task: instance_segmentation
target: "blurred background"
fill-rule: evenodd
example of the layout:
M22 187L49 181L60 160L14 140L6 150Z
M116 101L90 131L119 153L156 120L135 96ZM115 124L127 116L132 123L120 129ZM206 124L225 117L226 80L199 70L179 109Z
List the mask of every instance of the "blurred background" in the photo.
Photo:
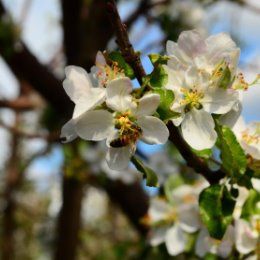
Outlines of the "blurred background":
M82 260L160 259L156 256L147 256L148 247L144 239L149 230L140 220L146 215L149 204L149 198L159 190L147 189L141 179L141 174L131 168L126 172L115 172L108 169L104 161L104 144L96 145L78 139L69 144L61 144L59 138L61 126L72 117L73 105L63 89L64 69L66 65L80 65L88 71L94 64L97 50L116 50L116 46L113 31L106 12L106 0L0 0L0 186L0 260L7 260ZM136 50L141 52L141 57L147 74L153 69L146 55L150 53L165 53L165 44L168 39L176 41L181 31L195 28L205 36L220 32L228 32L241 49L240 68L249 82L260 72L260 0L231 0L227 1L201 0L123 0L117 2L120 14L128 29L131 42ZM148 147L142 144L139 148L139 154L163 175L179 171L183 161L175 154L174 160L163 156L163 146ZM260 86L255 86L244 94L243 103L243 114L247 122L260 119Z

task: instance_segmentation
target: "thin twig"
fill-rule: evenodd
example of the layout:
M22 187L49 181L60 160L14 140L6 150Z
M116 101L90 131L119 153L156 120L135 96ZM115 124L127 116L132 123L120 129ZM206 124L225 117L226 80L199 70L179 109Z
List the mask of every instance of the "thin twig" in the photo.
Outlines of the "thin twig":
M128 64L132 67L135 73L137 79L141 86L142 82L142 79L146 74L140 60L140 56L135 52L132 45L129 40L127 29L126 25L122 23L121 19L118 12L115 1L114 0L110 0L107 5L108 13L117 38L117 43L120 48L122 55L125 59Z

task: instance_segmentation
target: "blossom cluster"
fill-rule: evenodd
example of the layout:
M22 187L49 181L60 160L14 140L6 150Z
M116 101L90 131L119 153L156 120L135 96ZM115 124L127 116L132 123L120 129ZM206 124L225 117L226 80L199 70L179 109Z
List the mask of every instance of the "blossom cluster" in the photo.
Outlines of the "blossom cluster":
M98 52L95 65L89 73L77 66L68 66L65 70L66 77L63 83L64 90L75 104L72 118L62 127L61 136L66 143L78 137L91 141L104 141L106 149L106 166L103 162L103 147L96 149L97 154L84 153L90 167L97 169L98 161L102 161L102 164L97 171L105 172L111 179L120 179L126 183L130 183L136 180L136 176L127 168L131 160L138 170L144 173L148 186L163 185L166 180L164 199L152 199L148 215L142 219L143 224L149 225L152 230L149 239L151 245L156 246L165 242L168 253L174 256L190 250L200 257L211 254L226 258L235 250L247 260L257 259L260 237L260 182L260 123L254 122L246 125L241 116L242 104L242 92L258 82L259 76L250 85L245 81L243 75L238 69L238 65L240 50L228 34L220 33L205 39L195 30L182 32L176 42L168 41L165 55L152 54L148 55L155 69L141 80L140 86L135 86L135 73L119 52L107 53ZM214 174L208 163L213 162L225 176L209 184L201 180L178 183L184 177L178 175L181 171L172 157L164 157L162 153L150 159L150 163L160 178L154 178L155 174L138 159L134 155L139 140L149 144L165 144L170 136L171 141L175 138L183 138L191 152L208 167L207 170ZM181 137L170 133L171 129L179 131ZM167 184L172 177L174 181L173 189ZM188 247L190 240L195 241Z
M202 220L198 201L199 195L208 185L205 181L199 180L192 184L184 184L171 190L169 198L152 198L148 214L142 221L151 227L151 231L149 235L149 242L153 247L165 243L167 250L170 255L175 256L185 252L194 251L197 256L204 258L208 253L226 259L236 250L240 254L244 256L250 254L250 257L242 259L257 259L257 253L259 249L260 229L260 217L258 213L255 213L246 218L241 214L246 215L242 209L247 200L252 199L252 195L246 188L238 187L240 195L237 199L234 211L232 217L232 222L227 228L222 239L218 239L212 238ZM260 184L258 179L253 179L254 188L260 192ZM260 207L259 202L253 205L259 213ZM194 245L189 246L191 238L195 241Z

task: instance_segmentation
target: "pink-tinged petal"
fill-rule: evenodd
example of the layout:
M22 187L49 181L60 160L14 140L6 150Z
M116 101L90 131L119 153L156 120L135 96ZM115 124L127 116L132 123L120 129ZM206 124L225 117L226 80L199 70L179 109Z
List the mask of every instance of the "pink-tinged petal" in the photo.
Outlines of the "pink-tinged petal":
M104 66L106 65L106 61L104 56L101 51L98 51L96 57L96 62L95 60L96 66L101 66L99 65Z
M203 109L208 112L211 113L220 114L224 114L230 111L237 101L239 96L237 91L231 90L232 89L227 90L220 88L211 88L209 89L208 89L204 96L201 100L201 104L203 105Z
M72 141L77 138L77 134L75 130L74 120L72 119L70 120L62 127L61 132L60 138L61 138L63 143L71 142Z
M208 149L213 147L215 143L217 138L217 134L214 129L214 121L211 115L207 112L203 110L192 109L191 111L186 114L181 126L182 133L185 140L191 147L197 150L199 150Z
M138 118L137 123L141 128L142 130L142 134L141 138L145 143L152 144L164 144L168 140L169 134L168 128L166 126L161 120L155 117L151 116L143 116L145 117Z
M188 241L187 236L177 223L174 226L167 231L165 239L166 246L167 250L170 255L175 256L185 251L185 247Z
M66 78L63 82L63 86L67 94L75 104L80 97L81 99L81 96L86 94L92 87L92 86L91 82L87 73L83 68L75 66L68 66L65 68L65 72Z
M114 125L113 116L112 114L105 110L95 110L93 111L89 111L84 114L79 118L75 124L75 128L78 135L82 138L86 140L98 141L106 138L112 133L114 129Z
M129 144L128 146L120 147L119 148L109 147L106 157L106 160L110 169L114 170L118 170L118 171L122 170L127 169L130 159L132 155L132 149Z
M115 111L120 112L125 112L125 111L134 109L137 105L132 101L132 97L130 94L132 90L132 83L130 79L126 77L121 78L115 79L110 82L109 83L107 87L107 101L106 99L107 106Z
M229 35L225 33L218 33L220 34L210 36L205 40L207 45L207 58L210 63L215 65L223 60L224 57L228 58L229 55L234 55L234 51L239 54L239 50L236 46L235 42L231 39ZM230 62L230 59L226 61ZM238 58L237 56L236 61Z
M178 47L191 59L199 55L206 53L207 48L206 44L204 40L198 32L194 30L190 30L192 31L185 31L181 33L178 39Z
M258 233L252 229L250 225L246 220L240 219L235 221L235 240L236 248L240 254L247 254L256 249L258 238Z
M151 115L155 113L157 108L158 108L160 101L160 96L157 94L148 94L144 96L139 100L139 103L136 114L137 117L145 116L147 115Z

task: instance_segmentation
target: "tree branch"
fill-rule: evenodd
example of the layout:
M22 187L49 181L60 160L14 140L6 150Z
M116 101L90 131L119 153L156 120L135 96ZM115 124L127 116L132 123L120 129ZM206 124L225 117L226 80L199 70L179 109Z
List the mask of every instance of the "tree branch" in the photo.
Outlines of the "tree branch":
M117 42L121 52L126 61L133 69L135 73L136 77L141 85L142 83L142 79L146 74L140 60L140 56L135 52L131 43L130 43L127 31L126 25L122 23L121 19L118 12L115 1L111 0L112 1L109 1L107 5L111 23L114 29L117 38Z

